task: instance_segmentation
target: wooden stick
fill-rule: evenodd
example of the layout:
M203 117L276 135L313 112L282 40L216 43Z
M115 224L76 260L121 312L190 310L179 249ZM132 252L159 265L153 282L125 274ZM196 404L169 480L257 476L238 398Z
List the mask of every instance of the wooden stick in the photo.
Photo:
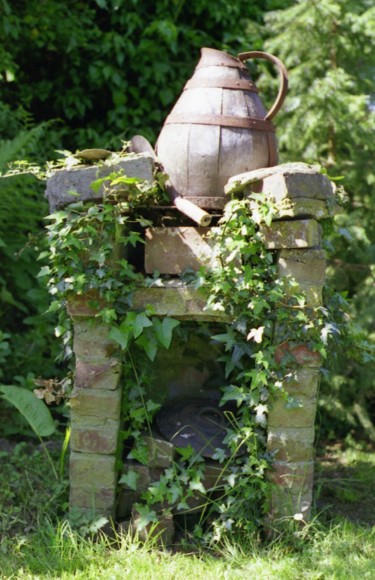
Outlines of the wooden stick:
M187 199L180 196L173 196L172 199L173 203L178 210L182 213L190 218L194 221L201 226L206 226L210 225L211 221L211 216L205 211Z

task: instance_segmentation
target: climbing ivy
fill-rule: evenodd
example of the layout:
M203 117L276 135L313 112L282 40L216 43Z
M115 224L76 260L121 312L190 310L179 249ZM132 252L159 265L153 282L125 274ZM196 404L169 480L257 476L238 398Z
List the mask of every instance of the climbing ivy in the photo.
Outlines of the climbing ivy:
M289 407L299 405L284 390L284 379L297 365L292 353L292 345L303 343L313 353L326 357L328 345L349 336L343 298L337 310L337 295L335 306L308 307L305 296L289 281L278 277L273 253L265 250L259 222L271 225L275 208L260 195L254 194L251 201L257 205L257 212L251 211L249 199L229 201L217 226L212 228L210 236L219 267L201 268L196 274L186 274L186 282L203 294L209 309L225 314L230 321L220 323L221 330L212 332L210 340L221 346L221 359L226 379L222 389L221 406L230 405L226 413L229 425L223 448L216 449L214 458L222 468L214 489L206 490L203 483L205 470L203 458L190 447L176 448L179 458L142 496L136 507L140 527L157 520L161 512L187 513L192 500L200 502L200 517L195 523L194 536L207 541L217 540L229 532L254 530L262 523L271 486L264 477L273 458L266 452L265 433L269 401L277 394L284 396ZM104 200L100 203L76 203L49 216L49 261L40 274L48 276L50 291L54 298L49 310L60 312L60 320L56 334L64 336L64 355L70 354L70 329L65 307L70 298L82 295L91 298L90 306L97 308L96 317L109 325L109 335L123 352L124 374L123 437L132 458L147 465L147 452L142 434L151 431L152 418L161 406L147 396L148 366L144 360L153 361L159 348L169 348L174 332L183 332L183 324L169 317L159 318L151 305L140 311L132 309L132 297L137 288L164 283L161 279L147 277L132 264L132 249L143 244L143 230L153 224L144 215L146 206L165 202L161 185L157 181L152 185L117 174L92 184L94 189L104 185ZM136 474L130 470L121 479L130 487L136 487Z

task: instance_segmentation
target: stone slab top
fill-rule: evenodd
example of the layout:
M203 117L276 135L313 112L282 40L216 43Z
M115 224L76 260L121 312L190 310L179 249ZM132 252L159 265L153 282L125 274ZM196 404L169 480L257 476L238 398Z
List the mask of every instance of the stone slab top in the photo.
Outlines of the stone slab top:
M95 193L90 185L96 180L110 175L115 172L121 172L128 177L136 177L151 182L153 178L154 161L148 153L142 154L129 154L123 157L115 155L105 160L93 165L80 165L65 169L58 169L47 181L47 185L45 195L48 200L51 212L78 201L96 201L100 202L103 198L103 186Z
M246 186L264 179L271 176L281 174L294 174L299 173L312 174L321 173L321 165L312 165L301 162L293 162L279 165L273 167L261 168L233 176L229 179L224 189L225 193L228 194L236 193L242 191Z

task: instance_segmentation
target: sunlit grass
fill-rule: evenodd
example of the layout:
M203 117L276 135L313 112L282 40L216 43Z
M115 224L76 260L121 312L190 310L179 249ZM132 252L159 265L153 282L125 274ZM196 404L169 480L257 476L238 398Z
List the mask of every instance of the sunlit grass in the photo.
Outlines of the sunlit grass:
M162 550L150 542L143 544L138 540L127 535L117 535L113 540L103 537L95 540L83 539L65 523L55 528L49 523L36 534L24 540L15 539L9 544L7 553L0 556L2 578L26 579L49 578L97 580L102 579L120 580L124 578L139 579L216 579L248 578L283 579L354 579L375 577L375 529L360 527L343 521L327 528L316 522L301 530L292 529L276 540L261 543L258 537L243 538L235 543L227 541L218 551L191 554L181 553L171 550Z
M42 469L44 464L42 454L29 454L21 447L13 457L3 464L0 499L0 579L37 579L132 580L227 580L244 578L276 580L351 580L375 578L375 526L355 524L342 516L329 521L329 511L325 511L304 528L292 520L279 535L264 538L257 534L240 537L209 549L183 552L180 545L164 550L150 540L146 544L130 535L113 533L109 536L83 537L65 521L56 517L56 511L62 505L58 504L60 485L48 479L48 472ZM335 471L325 473L325 478L330 477L331 489L335 486L334 474L344 466L350 468L350 475L354 477L352 487L357 494L363 510L373 505L373 479L370 474L375 462L375 454L352 450L338 453ZM341 498L343 485L342 471L336 482ZM350 478L345 475L345 489L351 490ZM35 475L38 470L43 478L41 483ZM353 501L346 504L351 515ZM361 482L361 488L354 488L354 481Z

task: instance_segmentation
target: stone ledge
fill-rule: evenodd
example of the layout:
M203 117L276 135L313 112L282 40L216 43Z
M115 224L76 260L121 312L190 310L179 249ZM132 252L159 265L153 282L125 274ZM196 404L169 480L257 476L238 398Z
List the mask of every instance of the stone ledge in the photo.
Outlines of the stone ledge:
M277 218L294 217L313 217L320 219L331 217L341 210L335 198L335 185L322 173L319 165L312 166L305 163L287 163L269 168L263 168L234 176L230 179L225 187L225 193L230 194L242 193L250 198L250 206L253 211L257 212L257 206L251 202L251 196L253 192L262 193L277 206Z
M218 321L225 322L232 319L225 312L212 310L206 307L206 302L197 290L190 286L179 281L173 280L161 287L143 288L136 290L134 294L132 307L136 310L143 310L150 304L156 311L156 315L161 316L170 316L179 319L203 321Z
M52 177L48 179L45 194L49 202L51 212L70 204L80 201L94 201L101 202L103 198L104 188L102 185L97 193L91 189L91 184L96 180L107 176L114 172L118 172L122 171L127 177L136 177L151 182L153 177L154 162L150 156L146 154L140 155L130 155L121 159L116 156L114 158L93 166L80 166L70 169L57 170Z

